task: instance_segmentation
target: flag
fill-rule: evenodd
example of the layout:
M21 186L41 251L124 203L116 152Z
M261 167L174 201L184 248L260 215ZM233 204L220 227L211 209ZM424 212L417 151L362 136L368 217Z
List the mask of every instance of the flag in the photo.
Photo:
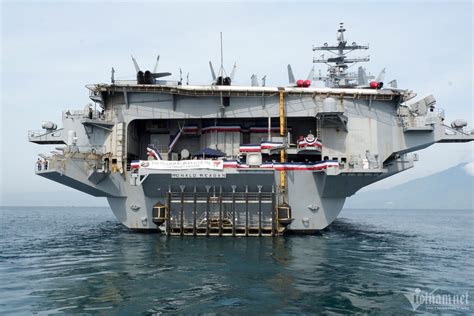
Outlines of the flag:
M147 154L148 156L152 156L157 160L162 160L162 158L159 153L159 152L153 144L149 144L147 147Z

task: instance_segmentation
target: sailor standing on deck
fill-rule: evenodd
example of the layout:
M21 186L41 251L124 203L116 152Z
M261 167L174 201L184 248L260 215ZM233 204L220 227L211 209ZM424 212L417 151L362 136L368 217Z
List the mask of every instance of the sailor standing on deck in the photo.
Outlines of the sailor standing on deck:
M37 170L40 171L42 170L42 162L40 158L38 158L36 163L37 165Z

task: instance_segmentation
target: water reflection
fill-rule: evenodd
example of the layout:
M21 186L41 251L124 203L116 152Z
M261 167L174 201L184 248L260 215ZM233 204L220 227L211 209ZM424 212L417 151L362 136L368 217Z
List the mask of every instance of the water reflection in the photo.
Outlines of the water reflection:
M340 219L318 236L293 236L282 238L246 238L166 237L154 234L135 234L124 228L105 214L91 219L90 210L69 212L67 217L60 217L54 212L49 216L42 213L42 220L32 221L33 231L19 233L5 225L9 247L2 249L0 265L1 277L0 284L0 313L15 312L51 313L59 311L69 313L89 312L124 313L203 313L207 312L228 313L313 313L323 311L337 313L398 312L409 305L402 294L415 287L435 289L439 284L439 274L429 272L451 273L457 269L456 260L468 261L469 253L462 248L455 252L455 262L449 256L453 254L451 248L443 250L443 240L435 240L429 233L412 230L389 229L351 219ZM471 280L460 275L444 281L446 289L472 289ZM436 253L419 245L437 242ZM54 218L56 222L51 226L44 225Z

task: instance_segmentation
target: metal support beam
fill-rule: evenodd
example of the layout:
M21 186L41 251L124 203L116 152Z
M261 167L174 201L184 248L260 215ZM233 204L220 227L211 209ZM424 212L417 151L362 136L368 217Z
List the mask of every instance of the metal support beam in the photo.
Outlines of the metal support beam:
M272 231L271 235L274 236L276 235L277 226L275 225L276 223L276 215L275 208L276 210L275 196L275 192L273 184L272 186L272 195L271 200L272 198L271 211L272 230Z
M262 187L260 184L258 187L258 212L259 216L258 225L258 236L262 236L262 193L261 191Z
M222 219L223 211L222 191L222 186L220 186L219 191L219 199L218 197L219 205L219 236L222 236L223 230L223 223Z
M197 215L197 190L195 185L194 187L193 204L193 236L196 236L197 234L197 225L196 221Z
M183 236L184 236L184 192L185 186L183 185L180 186L181 190L181 195L180 220L180 235Z
M279 108L280 130L280 135L283 139L285 136L286 128L285 124L286 122L284 100L284 96L285 92L283 88L279 90ZM286 189L286 174L284 170L280 170L280 188L283 193ZM280 151L280 162L283 163L285 162L286 146L283 146Z
M171 99L173 111L176 111L176 106L175 95L173 94L171 94Z
M172 199L171 192L171 188L169 188L169 190L167 194L167 213L168 213L166 217L166 232L168 236L170 235L171 221L170 223L171 211L171 197Z
M235 236L236 234L236 230L235 213L235 192L236 186L234 185L232 185L232 220L232 235Z
M129 109L129 105L128 96L127 88L125 87L123 87L124 101L125 101L126 109Z
M249 234L249 209L248 192L248 187L246 184L245 193L245 213L246 219L245 232L245 236L248 236Z
M210 186L206 186L207 193L206 200L206 236L209 236L209 228L210 230L209 223L209 218L210 214L209 210L210 206Z

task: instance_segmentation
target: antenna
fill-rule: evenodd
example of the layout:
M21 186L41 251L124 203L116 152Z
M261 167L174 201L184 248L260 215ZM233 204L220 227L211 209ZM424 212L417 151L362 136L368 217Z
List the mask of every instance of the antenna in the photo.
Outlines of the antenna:
M236 68L236 63L235 63L232 70L229 77L228 77L224 67L223 41L223 34L224 33L220 32L220 63L221 61L220 67L216 76L211 62L209 62L210 69L211 71L211 75L213 79L213 85L223 85L227 86L231 85L232 82L235 74ZM228 98L227 96L225 99L224 97L224 102L229 99Z
M221 68L223 68L223 43L222 32L220 32L220 43L221 59Z
M221 31L220 34L220 47L221 59L221 63L220 68L218 73L218 77L223 77L221 78L227 77L227 75L226 73L223 65L224 65L223 47L223 36Z
M235 80L234 79L236 68L237 66L235 61L231 74L230 75L230 76L231 81Z
M348 44L344 34L346 30L343 23L340 23L337 32L337 45L330 45L324 42L323 46L315 47L313 45L313 51L327 51L335 55L334 57L325 57L323 53L320 57L313 58L313 63L323 63L328 65L328 76L325 80L327 86L335 87L348 86L352 86L356 85L359 78L358 74L347 73L347 69L355 64L359 62L367 62L370 60L369 56L348 58L348 54L356 50L366 50L370 47L367 45L360 45L355 42Z
M258 79L256 75L254 74L253 73L250 79L251 79L251 86L258 86Z

